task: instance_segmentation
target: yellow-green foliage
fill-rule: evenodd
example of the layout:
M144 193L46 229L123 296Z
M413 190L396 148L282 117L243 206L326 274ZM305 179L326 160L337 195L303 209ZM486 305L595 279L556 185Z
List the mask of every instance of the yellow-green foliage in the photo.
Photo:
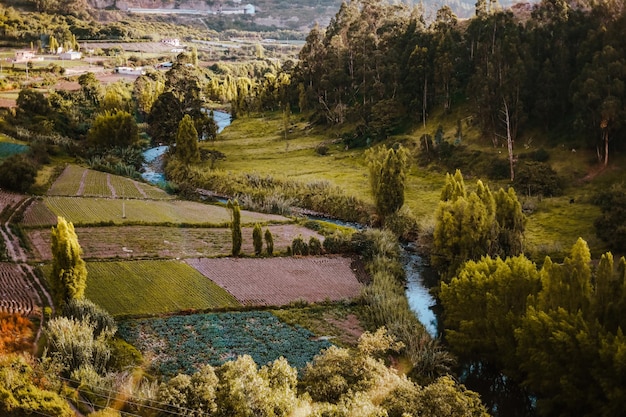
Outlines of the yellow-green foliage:
M41 369L34 370L35 365L23 356L7 355L0 357L0 414L5 415L35 415L39 414L60 417L70 417L75 415L67 402L59 395L46 387L46 378L37 378L41 384L34 383L37 373L41 372Z
M53 261L50 281L56 304L60 307L71 300L83 298L86 286L87 274L85 263L82 259L82 250L80 246L72 223L67 221L62 217L58 217L58 221L57 226L52 228L52 237L51 241Z

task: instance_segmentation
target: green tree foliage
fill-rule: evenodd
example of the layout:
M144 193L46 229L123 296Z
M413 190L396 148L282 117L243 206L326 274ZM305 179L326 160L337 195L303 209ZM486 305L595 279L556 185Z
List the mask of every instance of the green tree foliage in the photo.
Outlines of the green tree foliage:
M219 383L217 387L217 401L219 405L218 417L251 417L288 416L297 404L297 393L296 389L297 377L297 371L289 366L285 359L281 358L259 369L250 356L244 354L233 361L227 362L218 369Z
M377 213L383 220L387 217L397 212L404 204L404 193L406 177L406 172L408 168L408 152L402 146L387 149L385 145L366 150L366 156L368 163L371 190L374 197Z
M109 337L114 335L117 331L117 327L113 318L109 313L88 299L72 299L63 307L63 316L78 321L85 322L93 327L94 338L103 335Z
M199 162L200 156L197 140L198 140L198 135L191 117L186 114L179 123L177 132L175 154L180 160L187 164Z
M133 85L133 90L132 94L137 111L143 121L150 114L152 107L159 97L164 92L165 82L163 75L157 71L149 71L144 75L140 75L135 81Z
M109 111L110 112L120 111L131 112L133 109L132 102L132 92L129 84L122 81L109 84L105 87L105 91L100 106L100 111L103 112Z
M464 261L477 260L486 255L497 256L514 256L522 253L526 219L521 210L521 206L513 189L506 191L501 189L494 196L490 189L479 180L475 191L467 192L461 173L457 170L453 176L448 173L441 195L441 199L435 215L436 221L433 237L433 250L430 258L433 266L438 269L443 279L448 280L452 277Z
M62 307L73 299L82 299L86 288L87 274L86 264L82 259L82 250L80 246L72 223L67 221L62 217L58 217L57 226L52 228L51 232L52 270L50 281L55 303L58 307Z
M464 264L458 275L451 280L449 284L441 283L440 299L445 312L444 321L446 332L446 339L454 352L467 361L477 362L482 361L484 366L495 366L499 369L506 369L510 372L515 371L517 363L515 353L516 349L515 330L520 326L521 318L526 311L528 296L538 294L540 287L540 278L536 265L523 256L504 259L484 257L477 261L470 261Z
M600 208L602 213L594 222L596 234L601 240L607 243L612 250L622 253L626 250L626 188L622 185L614 185L608 189L603 190L596 195L594 201Z
M40 366L24 357L13 355L0 355L0 412L7 417L16 417L25 415L40 414L59 417L70 417L75 415L68 402L54 391L53 387L47 385L45 378L38 377L43 370Z
M165 383L161 383L158 393L158 397L161 402L167 404L167 408L170 412L192 417L200 415L216 415L217 407L216 399L218 380L213 367L209 365L205 365L197 372L191 376L183 374L179 374Z
M35 161L27 156L21 154L17 154L9 157L0 164L0 186L7 189L21 193L26 193L35 182L39 168L39 164Z
M274 245L273 236L269 228L266 228L264 235L264 238L266 247L266 251L268 256L272 256L273 255Z
M101 148L126 147L136 145L139 139L138 127L133 116L129 113L123 110L115 110L112 112L106 111L96 117L87 135L88 142L92 147Z
M230 224L232 235L232 250L231 252L233 256L238 256L241 251L242 240L241 221L241 216L239 204L237 200L233 201L229 200L227 205L231 212L231 226Z
M624 361L619 351L626 348L622 329L625 324L625 281L626 261L622 257L616 267L610 253L603 255L596 268L592 267L591 257L586 243L580 238L573 246L569 255L560 265L547 257L540 270L523 256L501 259L484 258L476 262L467 262L449 284L442 283L440 295L445 312L446 336L453 350L477 363L486 364L505 372L506 377L520 381L536 396L538 415L612 416L626 404L623 380Z
M253 243L255 255L259 256L262 252L263 248L263 239L262 230L260 224L256 223L253 229Z

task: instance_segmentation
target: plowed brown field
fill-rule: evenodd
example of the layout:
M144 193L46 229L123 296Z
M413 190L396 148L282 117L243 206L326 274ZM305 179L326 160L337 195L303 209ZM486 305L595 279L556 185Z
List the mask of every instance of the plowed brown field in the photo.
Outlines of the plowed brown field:
M335 301L354 298L360 294L362 284L357 280L356 269L352 267L352 259L343 257L307 257L297 258L290 257L286 258L266 258L260 259L244 258L190 259L186 262L233 295L243 305L265 305L278 306L301 300L309 302Z

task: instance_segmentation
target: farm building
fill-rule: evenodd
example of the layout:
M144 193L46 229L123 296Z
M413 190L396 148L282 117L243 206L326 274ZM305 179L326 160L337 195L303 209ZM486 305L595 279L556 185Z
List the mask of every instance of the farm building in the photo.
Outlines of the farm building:
M30 60L35 59L35 55L36 56L34 51L27 50L24 50L20 51L16 51L15 54L14 60L15 62L26 61Z
M145 74L145 70L141 67L127 67L119 66L121 67L116 67L114 72L119 74L126 75L143 75Z
M59 54L59 59L66 60L80 60L82 57L82 53L77 51L69 51Z

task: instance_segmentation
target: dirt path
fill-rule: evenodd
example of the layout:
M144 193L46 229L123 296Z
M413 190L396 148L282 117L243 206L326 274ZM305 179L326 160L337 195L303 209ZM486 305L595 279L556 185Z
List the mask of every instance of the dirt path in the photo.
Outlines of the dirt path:
M76 195L78 196L82 196L84 192L85 185L85 181L89 171L86 169L85 169L81 177L80 183Z

